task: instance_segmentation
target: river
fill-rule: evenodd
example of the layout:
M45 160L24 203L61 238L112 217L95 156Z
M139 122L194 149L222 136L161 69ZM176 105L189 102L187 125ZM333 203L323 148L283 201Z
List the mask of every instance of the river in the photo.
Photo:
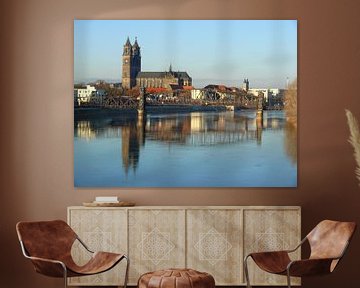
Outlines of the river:
M121 113L92 117L75 117L74 126L74 187L242 187L297 187L297 130L286 123L284 111L265 111L262 118L257 117L254 111L207 112L160 113L152 112L140 117L135 113Z

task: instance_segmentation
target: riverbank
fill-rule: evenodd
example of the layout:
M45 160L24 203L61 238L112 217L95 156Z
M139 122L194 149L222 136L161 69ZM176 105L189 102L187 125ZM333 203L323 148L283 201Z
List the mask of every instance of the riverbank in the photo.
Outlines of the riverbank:
M197 105L199 106L179 105L170 105L166 106L146 106L146 113L153 114L183 113L200 112L217 112L226 111L225 107L221 106L205 106ZM137 114L137 110L133 109L119 109L97 108L82 108L74 107L74 113L75 119L91 117L92 118L108 116L113 116L126 115Z

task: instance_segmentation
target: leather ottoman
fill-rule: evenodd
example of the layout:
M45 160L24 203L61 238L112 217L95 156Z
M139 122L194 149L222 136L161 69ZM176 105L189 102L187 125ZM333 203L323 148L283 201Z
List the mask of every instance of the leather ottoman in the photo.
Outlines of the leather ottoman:
M167 270L162 270L151 272L146 273L141 276L138 281L138 288L215 288L215 281L212 275L204 272L200 272L195 270L189 269L165 269Z

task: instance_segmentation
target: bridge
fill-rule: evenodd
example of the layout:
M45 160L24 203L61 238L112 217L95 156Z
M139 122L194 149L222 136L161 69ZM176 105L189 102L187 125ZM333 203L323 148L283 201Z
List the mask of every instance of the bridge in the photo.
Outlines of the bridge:
M210 88L206 88L202 89L195 89L196 93L189 94L189 91L179 90L157 93L141 93L137 100L135 97L127 96L109 95L104 97L92 96L89 101L85 103L81 103L81 106L90 107L96 107L116 109L139 109L139 105L143 101L145 105L158 106L180 105L185 106L223 106L229 109L257 109L259 106L259 97L244 92L220 91ZM75 99L75 106L77 106L77 99Z

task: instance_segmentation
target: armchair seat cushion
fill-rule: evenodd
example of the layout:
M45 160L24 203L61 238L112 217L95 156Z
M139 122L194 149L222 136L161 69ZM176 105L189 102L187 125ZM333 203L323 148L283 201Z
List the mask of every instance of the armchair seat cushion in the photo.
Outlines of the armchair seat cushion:
M262 269L270 273L279 274L286 274L286 270L288 265L291 261L287 252L285 251L277 251L273 252L265 252L251 253L250 255L257 265Z
M68 273L68 277L78 276L83 275L90 275L99 273L104 272L110 269L115 266L118 262L122 260L124 256L123 254L112 253L108 252L95 252L90 259L85 265L81 266L76 265L72 260L64 262L69 270Z

